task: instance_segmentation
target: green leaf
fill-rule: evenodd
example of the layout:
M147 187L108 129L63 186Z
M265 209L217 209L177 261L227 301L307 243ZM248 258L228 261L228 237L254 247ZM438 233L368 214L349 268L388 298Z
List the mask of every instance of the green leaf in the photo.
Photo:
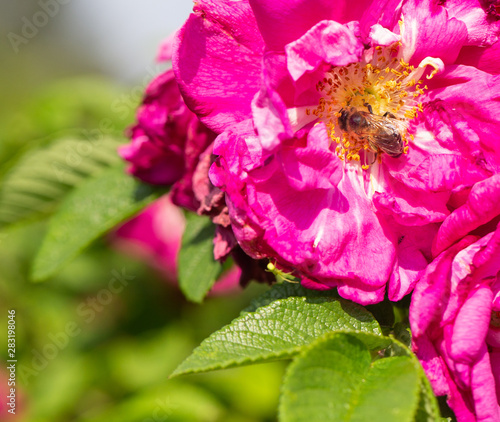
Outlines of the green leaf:
M408 337L409 333L406 329L406 324L402 324L400 328L397 328L398 324L395 324L395 332L401 329L405 329L402 333L402 340L395 338L392 339L392 344L384 350L385 357L403 356L411 358L420 378L420 384L419 401L413 421L420 422L440 421L440 413L438 401L433 392L432 388L418 359L412 352L409 345L411 341Z
M422 368L420 366L419 370L421 378L420 387L420 391L418 407L416 411L414 421L417 422L434 422L441 421L439 406L436 398L432 390L432 388Z
M339 331L357 331L381 335L380 328L376 320L363 308L346 300L327 297L291 297L277 300L266 306L260 307L254 312L247 313L237 318L231 323L207 338L176 370L173 375L200 372L274 360L289 358L299 353L301 349L325 333Z
M51 276L58 271L61 267L80 253L92 242L124 220L140 210L159 196L158 190L148 185L143 184L128 175L124 171L124 166L121 162L118 166L111 168L84 182L67 196L57 212L50 221L48 232L35 259L32 270L32 278L38 282Z
M38 217L52 212L63 197L73 188L90 176L99 172L111 165L122 161L116 151L121 142L112 138L105 138L98 140L72 139L62 139L38 148L30 150L15 162L3 178L0 190L0 227L19 222L23 220Z
M186 228L183 235L182 244L178 259L178 269L179 285L181 290L188 299L194 302L200 303L211 288L222 271L222 267L220 263L215 260L213 255L215 226L208 217L201 217L192 213L187 214Z
M323 291L307 289L303 287L298 283L292 283L285 281L282 283L273 285L270 289L260 296L252 301L250 305L241 312L253 312L260 307L268 305L277 300L290 297L325 297L340 298L336 292L336 289L332 290ZM369 318L372 319L371 315L363 310L363 315L369 315ZM354 306L358 309L361 309L361 306Z
M285 422L332 421L411 422L419 401L420 379L418 371L411 357L407 356L400 356L377 360L372 363L370 352L366 345L355 336L347 333L334 333L325 336L309 346L294 361L290 366L284 382L282 400L280 404L280 421Z
M97 406L95 410L91 409L87 414L99 413L93 416L84 416L78 421L85 422L151 422L156 421L195 422L213 422L221 420L224 410L222 404L208 391L198 386L177 382L171 380L164 384L156 386L146 390L141 390L137 393L127 397L114 406L110 406L103 411L99 409L105 406Z

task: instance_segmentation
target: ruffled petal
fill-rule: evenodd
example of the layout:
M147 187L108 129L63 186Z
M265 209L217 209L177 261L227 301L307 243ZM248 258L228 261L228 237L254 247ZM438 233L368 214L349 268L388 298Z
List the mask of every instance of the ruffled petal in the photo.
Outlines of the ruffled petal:
M423 225L443 221L449 214L446 204L450 196L449 192L434 193L424 190L419 191L410 189L402 183L395 180L390 180L383 192L376 192L373 197L373 202L378 211L386 215L390 215L400 224L408 226Z
M184 162L180 159L181 155L170 151L165 151L151 142L145 134L139 135L137 131L133 142L120 147L118 151L121 157L130 162L127 168L127 172L148 183L166 185L174 183L181 178L184 172Z
M295 148L297 147L283 149L278 156L283 168L284 173L290 186L298 191L317 189L325 189L336 188L342 177L343 173L343 168L341 160L327 148L322 149L318 148L324 141L328 142L328 137L325 125L318 125L309 132L308 137L308 148ZM320 138L317 146L315 145L317 138Z
M400 18L402 3L400 0L378 0L376 1L371 1L369 5L363 9L363 14L360 20L360 30L363 37L370 33L373 26L377 24L392 31L397 25L397 23ZM351 10L351 7L347 8Z
M478 360L481 351L484 344L491 316L491 306L493 295L489 287L483 286L470 294L469 297L456 315L451 342L450 357L456 361L467 364L471 364ZM474 332L474 336L471 336L470 332Z
M434 238L438 228L438 224L429 224L418 228L401 226L396 230L398 234L398 238L396 250L397 256L397 262L390 280L388 293L390 301L399 301L406 295L412 291L416 282L429 263L431 254L430 247L430 241ZM395 231L395 223L390 226Z
M451 66L442 73L436 76L429 84L429 100L441 100L446 106L447 113L452 123L452 128L458 136L463 137L462 146L464 141L469 143L469 149L476 151L469 154L485 162L483 166L491 171L500 172L500 150L497 146L500 142L500 133L498 129L498 117L500 113L500 76L489 74L468 66ZM446 116L442 118L446 121Z
M446 10L448 11L449 17L453 17L465 23L468 33L466 45L483 46L489 46L496 42L500 33L500 24L488 16L484 6L485 1L477 0L447 0L445 4Z
M450 393L450 389L448 383L449 375L445 363L433 343L425 334L418 338L418 340L413 340L413 348L419 359L432 386L434 392L436 396L446 395Z
M488 222L500 214L500 174L497 174L482 182L477 183L472 189L470 193L466 204L456 210L445 220L440 228L433 246L433 252L435 255L442 251L459 239L480 226Z
M431 338L435 337L440 318L444 312L450 293L450 287L447 281L451 263L456 253L464 246L462 241L461 245L456 245L443 253L433 260L429 265L416 286L414 291L410 308L410 322L413 335L415 339L426 336Z
M323 20L313 27L299 39L285 46L285 50L287 58L287 64L290 74L294 80L299 79L304 73L314 71L322 64L328 64L334 66L344 66L359 61L364 48L362 44L356 37L354 33L345 26L333 21L329 21Z
M271 152L281 145L284 140L292 137L293 133L291 125L289 120L286 106L279 95L270 87L263 86L252 102L252 112L254 124L263 148L266 152Z

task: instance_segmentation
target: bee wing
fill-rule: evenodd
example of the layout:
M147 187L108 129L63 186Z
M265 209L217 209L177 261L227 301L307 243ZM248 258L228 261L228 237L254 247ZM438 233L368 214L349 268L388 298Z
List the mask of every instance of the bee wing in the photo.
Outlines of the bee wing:
M376 152L382 151L393 157L398 156L403 152L404 145L400 134L405 132L407 128L407 123L403 121L389 117L385 117L363 112L363 115L366 119L368 124L360 129L356 132L359 137L367 139L371 148Z

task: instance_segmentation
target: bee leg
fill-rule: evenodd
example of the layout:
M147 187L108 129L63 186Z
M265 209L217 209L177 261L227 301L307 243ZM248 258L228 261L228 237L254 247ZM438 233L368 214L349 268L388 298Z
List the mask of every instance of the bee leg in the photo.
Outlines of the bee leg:
M394 118L395 120L396 116L389 112L386 112L383 116L383 117L387 117Z
M370 113L370 114L374 114L373 111L372 106L366 102L364 102L364 106L367 107L367 108Z

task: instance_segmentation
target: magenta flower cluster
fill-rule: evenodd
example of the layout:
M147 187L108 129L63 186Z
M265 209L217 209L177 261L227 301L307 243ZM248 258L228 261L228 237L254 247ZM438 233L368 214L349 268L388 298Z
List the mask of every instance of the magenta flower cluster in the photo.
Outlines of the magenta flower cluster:
M306 288L337 289L341 296L365 305L380 302L386 297L395 302L413 292L410 314L414 348L437 394L446 396L459 421L500 421L500 75L500 5L494 0L360 0L353 4L343 0L200 0L167 49L172 55L173 70L160 75L149 88L132 132L133 142L120 153L131 162L130 172L150 182L173 184L173 203L210 215L219 226L215 257L223 257L237 246L255 260L269 259L276 267L299 278Z

